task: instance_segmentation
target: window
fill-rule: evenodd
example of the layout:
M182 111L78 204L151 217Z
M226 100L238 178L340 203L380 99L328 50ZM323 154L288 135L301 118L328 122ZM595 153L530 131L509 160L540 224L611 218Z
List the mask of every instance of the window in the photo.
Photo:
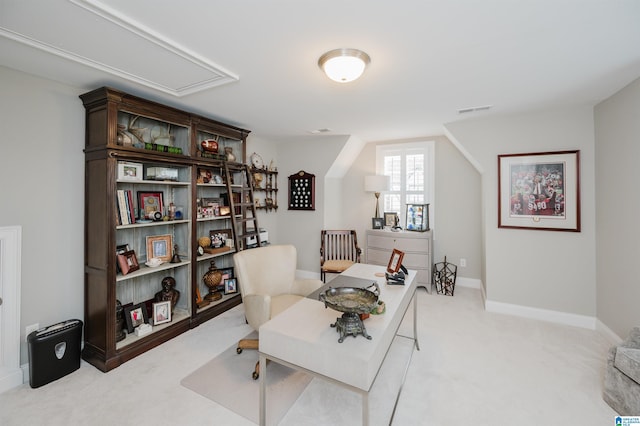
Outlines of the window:
M430 204L430 212L433 213L434 185L434 142L422 142L382 145L377 145L376 150L376 173L391 177L390 190L380 195L384 212L397 212L400 219L401 226L405 226L406 205L411 203ZM430 217L432 224L434 218Z

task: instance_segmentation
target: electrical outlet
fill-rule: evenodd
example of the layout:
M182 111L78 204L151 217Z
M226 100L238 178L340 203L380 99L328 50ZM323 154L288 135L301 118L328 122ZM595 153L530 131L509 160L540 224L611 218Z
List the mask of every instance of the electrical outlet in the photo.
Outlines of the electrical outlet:
M38 323L36 323L25 327L25 342L27 342L27 338L30 333L34 331L36 331L40 328Z
M467 263L465 258L461 258L460 261L460 265L462 268L466 267Z

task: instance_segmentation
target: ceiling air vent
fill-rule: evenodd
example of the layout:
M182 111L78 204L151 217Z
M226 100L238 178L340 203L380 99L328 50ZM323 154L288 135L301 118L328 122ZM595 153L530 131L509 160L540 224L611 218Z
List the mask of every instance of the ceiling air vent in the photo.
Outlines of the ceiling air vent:
M488 110L493 106L491 105L485 105L483 106L472 107L460 109L458 111L459 114L461 114L473 112Z
M316 134L327 133L331 132L331 129L327 128L323 128L319 129L310 131L311 134Z

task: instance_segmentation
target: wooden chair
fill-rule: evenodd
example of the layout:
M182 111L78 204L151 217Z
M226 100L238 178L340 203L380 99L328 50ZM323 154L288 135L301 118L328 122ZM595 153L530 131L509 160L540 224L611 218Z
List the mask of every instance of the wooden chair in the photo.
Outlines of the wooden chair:
M321 237L320 259L321 273L321 280L326 283L326 273L332 273L339 274L355 263L360 263L361 250L358 245L357 240L357 235L355 230L321 230Z

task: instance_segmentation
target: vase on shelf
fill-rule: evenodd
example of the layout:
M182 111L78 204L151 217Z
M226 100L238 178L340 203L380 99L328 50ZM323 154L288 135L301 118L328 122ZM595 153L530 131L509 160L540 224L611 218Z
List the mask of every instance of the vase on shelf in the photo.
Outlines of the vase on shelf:
M231 162L235 162L236 161L236 157L233 153L233 148L231 147L225 147L224 150L225 148L226 157L227 161Z
M204 298L205 300L214 301L221 299L222 297L221 293L216 289L222 280L222 275L221 271L216 268L214 259L213 261L212 259L210 269L205 273L203 277L203 281L209 290L209 292Z

